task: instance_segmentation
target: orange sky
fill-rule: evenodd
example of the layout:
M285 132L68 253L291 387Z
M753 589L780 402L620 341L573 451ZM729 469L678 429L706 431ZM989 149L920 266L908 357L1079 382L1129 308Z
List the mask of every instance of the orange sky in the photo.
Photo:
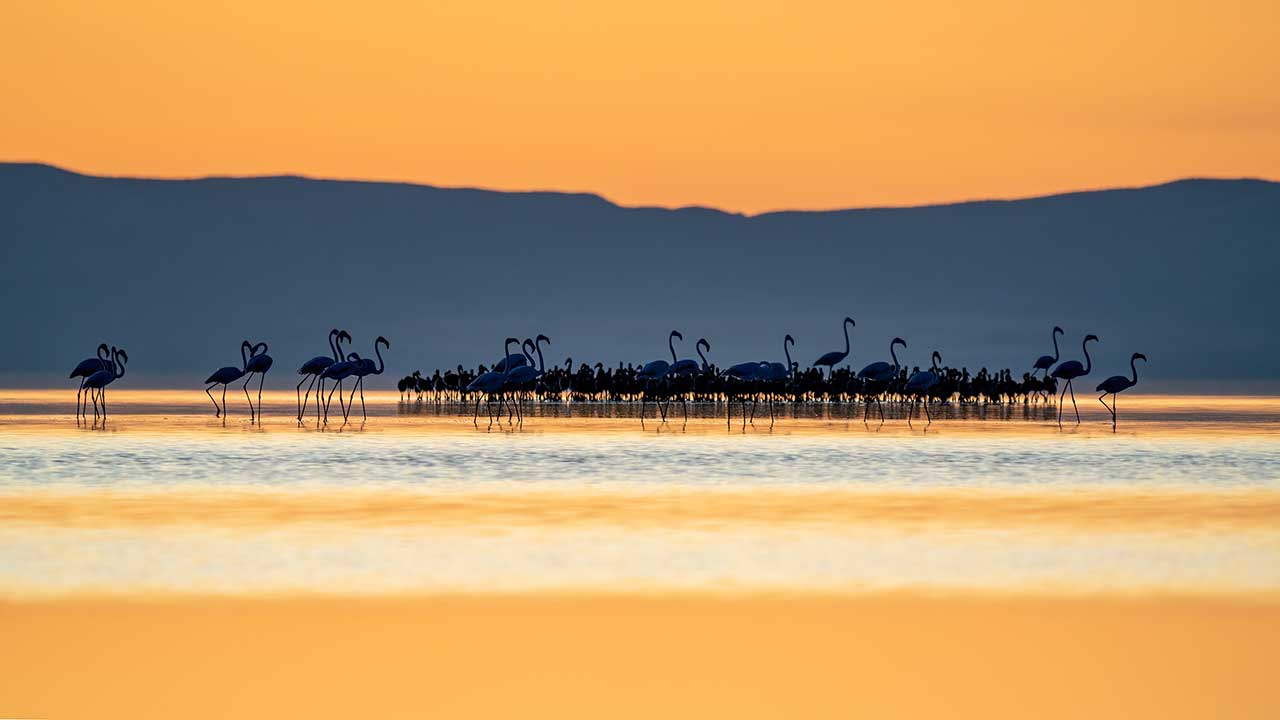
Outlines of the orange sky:
M449 0L244 2L4 0L0 34L0 159L44 161L91 173L173 176L282 173L517 189L590 190L625 204L705 204L739 211L916 203L1156 182L1184 176L1280 176L1280 4L1274 0L1182 2L835 2L453 2Z

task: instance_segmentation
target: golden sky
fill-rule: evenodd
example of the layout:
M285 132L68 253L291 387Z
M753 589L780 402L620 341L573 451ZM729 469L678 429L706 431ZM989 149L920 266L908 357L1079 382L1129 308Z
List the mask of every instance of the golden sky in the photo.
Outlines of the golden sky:
M1280 3L1275 0L1006 2L753 2L540 2L421 0L387 2L230 0L225 2L0 0L0 159L44 161L91 173L163 176L286 173L498 188L594 191L623 204L708 205L741 211L918 203L1158 182L1191 175L1280 177Z

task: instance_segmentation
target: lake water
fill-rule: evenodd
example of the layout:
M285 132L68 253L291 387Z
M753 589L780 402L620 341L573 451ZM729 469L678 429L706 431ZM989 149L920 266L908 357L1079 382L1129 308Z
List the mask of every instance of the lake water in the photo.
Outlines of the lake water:
M755 424L725 423L723 408L697 407L687 424L677 406L664 425L651 413L642 430L633 407L555 406L531 411L522 425L472 423L471 409L400 403L394 394L368 393L368 422L296 425L293 394L269 393L265 425L250 426L241 402L224 425L201 392L122 391L111 394L112 415L105 424L78 426L70 413L75 391L0 391L0 596L53 596L84 593L349 593L765 591L1099 592L1270 593L1280 590L1280 400L1269 398L1123 396L1115 431L1099 405L1082 400L1085 423L1058 426L1052 408L953 408L932 424L892 410L888 421L863 423L861 407L806 406L770 421L758 408Z

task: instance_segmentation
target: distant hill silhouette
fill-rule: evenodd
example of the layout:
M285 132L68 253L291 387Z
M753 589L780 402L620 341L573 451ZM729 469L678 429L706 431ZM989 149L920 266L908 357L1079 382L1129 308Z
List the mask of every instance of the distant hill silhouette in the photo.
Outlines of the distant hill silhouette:
M1275 317L1280 307L1280 184L1254 180L1185 180L1152 187L924 207L775 213L749 217L705 209L626 208L586 194L496 192L390 183L315 180L295 177L217 178L183 181L89 177L38 164L0 164L0 256L5 267L0 328L8 344L0 377L5 384L44 384L66 372L103 340L129 348L131 383L198 384L211 369L238 362L240 339L267 340L277 361L271 384L278 387L303 359L326 352L326 332L333 326L351 329L363 354L380 333L392 341L383 388L407 371L494 361L505 336L545 333L554 340L548 362L642 361L666 356L666 333L676 327L688 338L681 356L693 356L693 341L705 335L717 364L780 358L783 333L796 336L795 358L804 364L842 345L841 318L856 318L851 365L886 358L888 341L897 334L907 339L906 363L927 365L930 350L940 349L949 365L1025 367L1050 348L1050 327L1065 327L1064 357L1078 357L1082 334L1096 333L1096 377L1126 371L1129 352L1144 351L1154 378L1272 380L1280 369Z

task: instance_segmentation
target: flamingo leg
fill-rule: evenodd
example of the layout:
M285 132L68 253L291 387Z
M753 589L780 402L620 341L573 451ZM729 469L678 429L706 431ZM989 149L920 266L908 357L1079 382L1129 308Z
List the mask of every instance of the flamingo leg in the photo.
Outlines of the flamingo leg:
M261 425L262 415L262 402L261 397L263 386L265 379L265 373L260 373L260 382L258 392L258 421Z
M1073 385L1071 381L1068 381L1068 385L1067 385L1071 395L1073 403L1073 408L1075 411L1077 422L1077 424L1080 424L1080 418L1076 401L1074 394Z
M245 382L242 387L251 411L251 424L253 424L255 420L255 412L251 396L248 392L247 387L251 380L252 374L251 372L246 378Z
M361 379L357 379L357 381L353 385L353 389L350 395L348 405L352 408L354 403L354 398L359 387Z
M473 426L478 429L478 410L481 400L478 396L475 405L475 412L473 418Z
M1066 393L1067 393L1068 385L1064 385L1058 401L1058 424L1061 426L1062 411L1063 403Z
M83 377L78 387L76 403L76 416L77 424L79 424L81 412L80 411L81 399L84 386L84 379Z
M105 386L100 389L100 393L102 406L102 415L104 427L107 419L107 405L105 401Z
M206 393L210 398L215 408L215 417L221 417L221 410L218 404L216 399L212 396L211 392L211 388L217 384L215 383L209 385L206 389ZM96 407L96 401L95 403L95 409Z
M336 383L331 386L331 389L326 397L324 404L324 421L327 425L327 413L331 400L333 394L335 390L339 390L339 395L340 405L342 398L340 388L340 383Z
M362 402L362 416L364 420L367 420L367 414L364 395L363 394L363 378L360 378L358 383L360 388L360 394Z
M309 377L314 383L314 375L307 375L302 378L296 387L297 413L297 418L300 423L303 416L303 410L305 403L302 395L301 386L308 381ZM309 384L307 394L308 400L311 387Z

